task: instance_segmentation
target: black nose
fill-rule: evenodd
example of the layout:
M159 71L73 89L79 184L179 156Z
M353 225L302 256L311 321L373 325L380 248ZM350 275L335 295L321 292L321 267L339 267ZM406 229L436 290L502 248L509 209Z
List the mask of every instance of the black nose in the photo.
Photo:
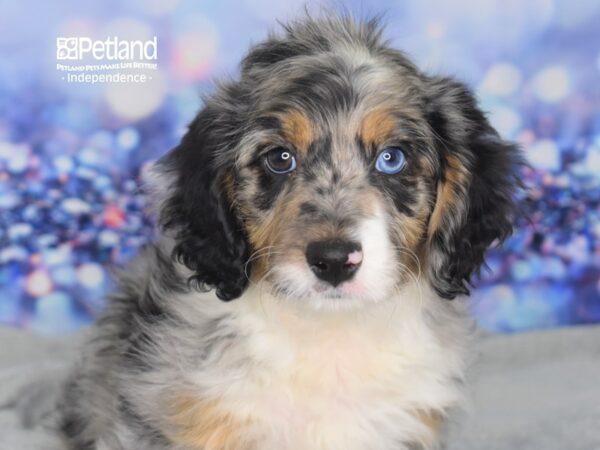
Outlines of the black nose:
M306 258L309 266L317 277L335 286L351 278L360 266L362 259L361 245L350 241L340 240L326 240L324 241L315 241L308 244L306 251Z

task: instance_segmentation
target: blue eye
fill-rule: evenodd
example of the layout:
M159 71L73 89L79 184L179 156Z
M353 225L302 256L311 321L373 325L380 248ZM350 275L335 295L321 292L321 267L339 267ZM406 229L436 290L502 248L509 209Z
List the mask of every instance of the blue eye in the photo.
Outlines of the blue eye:
M395 174L399 172L403 169L406 164L406 160L404 154L400 148L396 147L389 147L381 151L378 156L376 162L375 166L378 171L383 173L390 174Z
M296 167L296 161L294 155L288 150L282 147L278 147L268 152L265 157L265 164L268 169L272 172L276 174L285 174L293 171Z

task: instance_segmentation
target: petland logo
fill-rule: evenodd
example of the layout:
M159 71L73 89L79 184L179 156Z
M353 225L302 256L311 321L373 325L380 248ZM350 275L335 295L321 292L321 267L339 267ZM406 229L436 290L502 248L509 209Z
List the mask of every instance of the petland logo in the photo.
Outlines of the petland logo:
M145 83L153 79L153 72L158 70L157 58L157 36L145 41L139 40L123 40L116 37L109 37L105 40L93 40L88 37L56 37L56 45L57 71L62 72L61 79L69 83L101 84L108 83Z
M136 60L157 61L157 38L155 35L153 39L143 42L140 40L126 41L128 40L120 40L116 37L108 38L104 41L100 40L93 40L88 37L57 37L56 44L57 60L83 60L87 55L97 60L126 61Z

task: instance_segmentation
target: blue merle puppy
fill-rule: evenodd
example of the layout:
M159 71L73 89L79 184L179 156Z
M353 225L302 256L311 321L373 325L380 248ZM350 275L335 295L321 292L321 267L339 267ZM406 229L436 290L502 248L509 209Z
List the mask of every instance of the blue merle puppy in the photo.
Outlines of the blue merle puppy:
M181 143L153 166L148 177L149 190L160 219L160 234L120 276L118 286L67 386L61 408L61 427L70 448L80 450L393 450L438 448L445 418L460 404L467 346L472 325L466 305L470 279L483 264L485 249L509 236L520 155L514 144L503 141L488 122L468 88L453 79L427 76L383 40L377 20L358 23L345 16L300 19L251 49L243 61L239 80L221 83L192 122Z

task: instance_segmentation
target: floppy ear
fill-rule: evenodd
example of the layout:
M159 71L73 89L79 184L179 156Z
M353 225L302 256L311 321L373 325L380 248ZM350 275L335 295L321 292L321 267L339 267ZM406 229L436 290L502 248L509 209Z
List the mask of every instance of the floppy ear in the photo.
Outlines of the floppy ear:
M515 145L502 140L498 134L490 125L467 87L453 80L445 78L430 78L428 82L428 100L427 115L429 123L436 136L436 145L441 165L437 189L437 196L428 227L429 262L428 266L430 282L441 298L451 299L461 294L469 294L469 285L472 274L478 273L484 262L485 252L492 243L501 242L511 234L515 208L514 193L520 186L517 171L522 162L519 150Z
M236 216L232 201L233 157L230 162L223 144L233 139L232 134L223 129L223 121L215 107L207 106L195 119L180 144L158 162L159 169L165 172L171 181L168 196L161 205L159 220L163 230L170 232L176 241L173 256L195 273L188 280L200 290L215 288L217 297L227 302L240 296L249 281L244 265L248 258L248 245L243 228Z

